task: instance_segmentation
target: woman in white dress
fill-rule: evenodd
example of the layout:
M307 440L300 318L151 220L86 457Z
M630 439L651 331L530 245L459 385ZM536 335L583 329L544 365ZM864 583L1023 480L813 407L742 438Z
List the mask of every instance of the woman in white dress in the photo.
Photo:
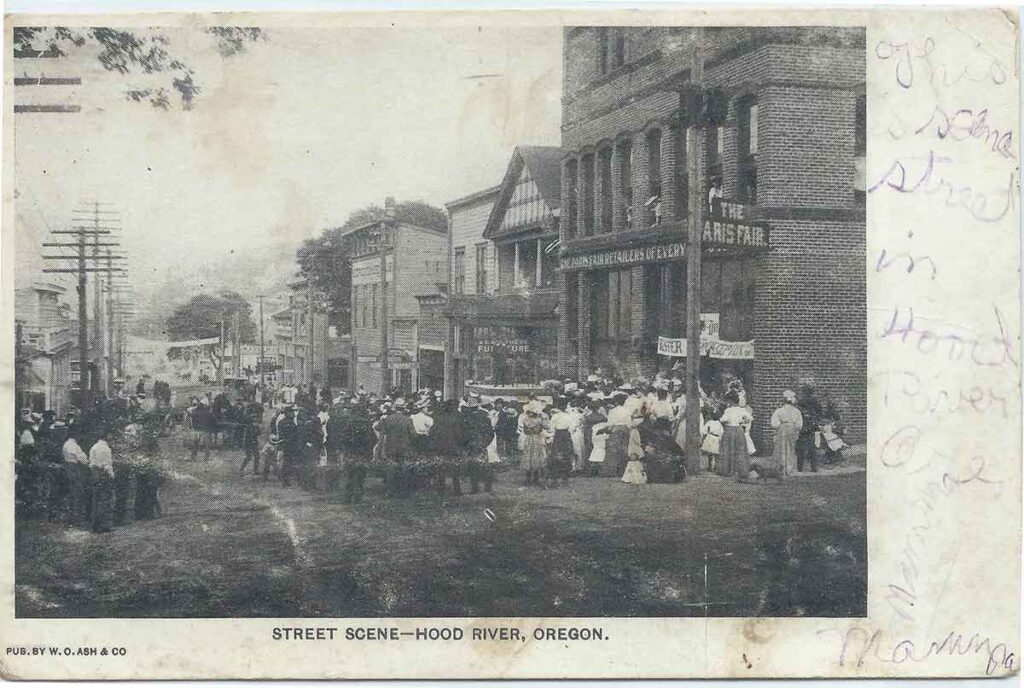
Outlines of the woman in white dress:
M643 462L644 454L638 427L643 418L638 414L633 417L633 421L629 430L629 438L627 452L628 459L621 480L626 483L635 484L647 484L647 477Z

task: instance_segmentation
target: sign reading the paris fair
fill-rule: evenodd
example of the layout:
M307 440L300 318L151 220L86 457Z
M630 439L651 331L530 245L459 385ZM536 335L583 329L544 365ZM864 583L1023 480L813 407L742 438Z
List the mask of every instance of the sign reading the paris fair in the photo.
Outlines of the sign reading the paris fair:
M682 258L685 254L685 245L681 242L668 244L618 249L614 249L579 255L566 256L561 259L561 268L568 270L582 270L606 267L623 267Z
M769 230L767 226L755 223L752 218L752 206L742 204L716 197L710 204L710 211L703 228L702 241L704 247L732 247L764 249L769 248Z

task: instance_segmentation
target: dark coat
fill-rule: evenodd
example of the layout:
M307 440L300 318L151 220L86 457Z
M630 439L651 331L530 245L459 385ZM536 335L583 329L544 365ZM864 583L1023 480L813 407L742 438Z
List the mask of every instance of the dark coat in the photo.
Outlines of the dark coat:
M432 450L435 455L445 458L453 458L461 454L463 441L463 420L459 413L451 409L440 409L434 417L434 422L430 435Z
M414 426L410 417L404 413L397 412L389 414L380 424L381 438L381 459L386 460L399 461L403 460L411 455L416 434Z
M462 412L463 426L463 446L466 453L471 456L478 456L482 454L494 438L494 431L487 413L477 408L467 408Z

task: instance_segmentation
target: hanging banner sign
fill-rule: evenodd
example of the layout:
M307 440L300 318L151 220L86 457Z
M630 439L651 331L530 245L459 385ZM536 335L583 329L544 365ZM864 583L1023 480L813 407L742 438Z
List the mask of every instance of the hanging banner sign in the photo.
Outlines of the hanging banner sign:
M718 359L745 360L752 360L754 356L754 341L738 342L732 342L717 340L701 340L700 345L700 355ZM687 343L687 338L678 338L658 337L658 354L673 357L686 357Z
M561 268L567 270L592 269L606 267L622 267L683 258L685 254L685 245L681 242L668 244L600 251L588 254L566 256L561 259Z

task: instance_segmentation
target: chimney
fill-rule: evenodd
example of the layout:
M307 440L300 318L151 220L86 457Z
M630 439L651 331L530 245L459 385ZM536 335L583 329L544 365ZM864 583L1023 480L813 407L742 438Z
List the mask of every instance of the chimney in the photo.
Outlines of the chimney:
M393 219L395 212L395 199L392 195L385 198L385 219Z

